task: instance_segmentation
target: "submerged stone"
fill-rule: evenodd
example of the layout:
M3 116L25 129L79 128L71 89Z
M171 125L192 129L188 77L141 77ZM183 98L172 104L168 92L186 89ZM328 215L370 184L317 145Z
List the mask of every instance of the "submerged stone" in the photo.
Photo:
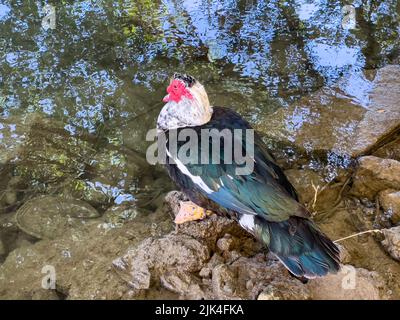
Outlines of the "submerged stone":
M99 217L98 213L93 207L81 200L70 199L54 196L41 196L28 201L17 211L16 220L18 227L23 231L30 235L39 239L45 238L54 239L61 236L70 228L76 228L84 224L83 220Z
M107 211L103 214L103 218L104 218L107 225L111 228L116 227L121 227L125 222L135 219L139 212L140 211L131 204L124 204L122 205L115 205L106 210Z
M314 152L326 155L331 152L346 157L355 157L366 153L375 148L398 129L400 128L400 66L394 65L389 65L378 70L372 80L367 79L368 74L355 75L348 81L343 80L334 88L325 87L310 95L301 99L287 108L278 109L265 124L265 128L262 124L258 127L265 135L268 140L292 146L305 152Z

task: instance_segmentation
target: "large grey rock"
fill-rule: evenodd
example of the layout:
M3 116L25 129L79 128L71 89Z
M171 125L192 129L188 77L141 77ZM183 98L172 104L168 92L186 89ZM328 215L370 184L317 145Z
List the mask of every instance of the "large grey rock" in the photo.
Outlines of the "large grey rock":
M355 195L361 197L365 197L371 200L373 200L379 192L388 189L400 190L400 162L390 159L384 159L372 156L366 156L359 159L357 168L353 178L353 186L351 192Z
M366 75L362 74L355 74L350 76L350 81L343 80L334 88L324 88L300 100L287 108L278 109L265 124L260 124L259 128L269 140L292 146L299 150L320 152L325 154L331 151L341 155L354 157L364 154L400 127L400 65L389 65L377 71L375 77L371 80L367 79L372 72Z

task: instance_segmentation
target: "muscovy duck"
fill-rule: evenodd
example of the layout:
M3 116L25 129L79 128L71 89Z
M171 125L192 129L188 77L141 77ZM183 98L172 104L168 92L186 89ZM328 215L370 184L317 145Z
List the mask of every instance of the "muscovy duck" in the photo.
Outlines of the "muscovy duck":
M175 74L167 89L168 95L162 100L166 103L159 114L157 122L158 133L164 135L164 146L167 156L166 167L171 178L191 200L181 203L175 222L180 223L204 218L212 212L226 216L236 220L246 230L265 245L281 261L291 274L302 280L323 276L330 272L336 273L340 268L339 251L337 247L310 219L310 214L304 206L299 203L296 191L276 162L259 136L255 131L252 161L253 169L250 173L243 175L234 174L239 165L233 158L231 163L224 163L223 158L224 152L220 152L221 161L216 163L212 161L205 163L198 161L204 149L212 141L202 141L202 130L216 129L233 131L239 129L244 130L253 128L239 114L228 108L211 106L206 91L199 81L189 75ZM177 152L173 152L169 137L172 132L177 135L183 130L190 128L197 134L197 151L193 157L193 161L182 161L179 157L179 151L187 141L175 141ZM248 142L242 134L240 139L244 149ZM219 148L228 147L224 138ZM211 156L210 145L205 155Z

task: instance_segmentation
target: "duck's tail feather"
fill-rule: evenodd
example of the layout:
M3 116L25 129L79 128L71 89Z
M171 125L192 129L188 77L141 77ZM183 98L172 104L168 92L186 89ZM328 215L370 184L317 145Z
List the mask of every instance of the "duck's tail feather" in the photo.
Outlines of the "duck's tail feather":
M335 273L340 269L339 249L327 236L323 234L313 222L307 219L298 217L292 217L284 222L269 222L262 219L255 219L255 226L256 236L262 240L268 247L270 251L276 255L279 259L293 275L300 278L304 277L310 279L317 277L323 276L330 272Z

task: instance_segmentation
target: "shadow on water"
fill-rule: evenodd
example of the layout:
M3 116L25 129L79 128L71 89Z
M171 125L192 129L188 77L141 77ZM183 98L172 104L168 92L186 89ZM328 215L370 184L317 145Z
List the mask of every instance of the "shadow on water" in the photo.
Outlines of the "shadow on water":
M127 203L147 212L156 208L163 193L173 188L161 168L149 167L143 157L150 142L145 141L145 132L154 127L169 76L177 70L192 74L203 82L214 105L231 106L254 124L266 123L271 113L324 86L332 84L354 70L373 69L394 61L399 54L399 7L397 1L354 1L356 24L355 28L342 26L346 14L343 10L348 1L290 1L266 0L182 1L166 0L70 1L54 2L56 22L55 29L43 28L44 6L42 1L0 0L0 214L4 221L28 200L41 195L58 195L84 200L102 213L112 206ZM3 239L19 231L5 229L0 235L7 247L0 253L0 257L16 247L15 242Z

